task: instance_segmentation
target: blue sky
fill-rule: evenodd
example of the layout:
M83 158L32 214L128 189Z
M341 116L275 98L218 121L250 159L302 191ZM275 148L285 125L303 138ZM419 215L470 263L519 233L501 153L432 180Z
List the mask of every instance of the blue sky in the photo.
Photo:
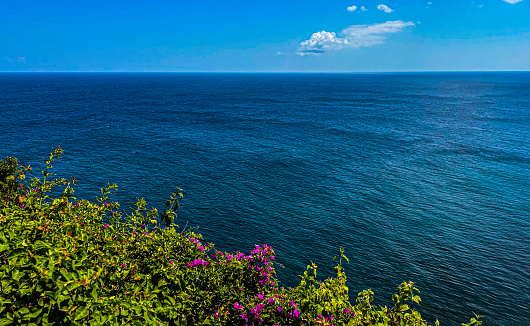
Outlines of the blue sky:
M447 0L443 1L389 0L275 1L196 0L192 1L82 0L65 1L53 0L1 0L0 5L0 71L190 71L337 72L530 70L530 0Z

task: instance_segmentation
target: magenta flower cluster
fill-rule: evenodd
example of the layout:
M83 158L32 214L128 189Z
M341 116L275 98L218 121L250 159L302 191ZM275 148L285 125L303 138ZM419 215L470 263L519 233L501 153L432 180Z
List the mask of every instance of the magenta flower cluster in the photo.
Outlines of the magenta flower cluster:
M317 319L314 321L321 323L328 322L335 318L334 317L331 313L329 315L325 317L322 315L321 314L317 315ZM334 324L329 325L332 326L334 326Z
M287 314L287 318L290 319L294 319L299 317L301 313L297 310L297 304L292 300L291 299L290 304L291 306L295 308L293 310L288 312Z
M190 238L189 241L197 245L197 248L201 251L205 251L205 249L200 242L200 241L195 238Z
M289 304L290 308L284 311L282 304L285 300L277 294L268 297L263 293L258 293L258 298L261 302L251 307L246 311L244 307L236 301L234 304L234 308L238 310L238 314L245 322L250 323L250 322L254 325L261 325L264 320L261 315L267 304L274 307L271 308L278 313L284 312L284 316L288 319L295 319L300 317L301 313L297 308L297 304L291 300Z
M235 255L216 251L211 256L213 260L203 259L196 259L192 262L187 263L188 268L195 268L212 264L226 265L232 263L238 262L252 272L252 276L263 289L264 291L257 294L258 302L249 307L245 307L237 301L233 303L233 307L237 313L238 318L242 319L249 325L261 325L264 321L263 315L266 310L281 314L288 319L295 319L300 318L301 312L299 311L295 302L291 300L289 304L285 305L285 298L282 298L277 292L272 295L266 295L270 290L277 291L278 289L274 287L272 261L274 258L274 252L271 247L265 244L261 246L256 245L248 256L238 251ZM204 250L199 240L195 238L189 238L189 241L202 251ZM217 310L213 312L215 318L220 318L221 315Z
M272 248L265 244L262 246L256 245L254 250L252 250L248 256L238 251L236 254L225 254L216 250L212 257L220 262L217 263L226 265L230 261L240 261L246 263L248 269L254 271L260 285L263 286L273 286L274 282L272 281L271 274L273 271L271 264L274 258ZM189 239L194 243L199 243L195 238Z
M200 265L204 266L208 266L209 264L210 263L202 259L196 259L191 263L187 263L188 268L193 268Z
M354 317L356 314L352 312L350 308L346 309L342 312L345 314L347 314L351 316L349 317Z
M254 264L254 266L251 264L247 266L249 269L253 269L257 273L259 278L258 283L262 286L268 285L273 287L274 283L271 278L271 274L273 270L270 263L274 259L273 252L272 248L265 244L261 247L258 245L256 245L254 250L251 251L251 255L244 257ZM237 254L240 255L240 253Z

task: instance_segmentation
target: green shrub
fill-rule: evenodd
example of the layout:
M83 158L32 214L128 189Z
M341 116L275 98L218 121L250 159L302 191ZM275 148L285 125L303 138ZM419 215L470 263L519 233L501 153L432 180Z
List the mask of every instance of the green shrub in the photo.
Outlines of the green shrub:
M20 185L19 180L22 181L24 180L26 171L32 169L29 167L19 166L17 158L7 157L5 161L0 160L0 197L3 199L8 199L4 197L16 196L18 194Z
M214 245L202 242L202 237L191 230L181 233L173 223L182 194L180 188L172 194L161 214L155 209L147 209L144 199L138 199L130 214L123 214L118 203L110 200L116 185L108 185L94 203L74 198L75 180L56 179L50 171L52 163L64 153L57 147L47 160L41 178L32 177L30 183L21 183L28 168L18 166L16 159L8 158L0 163L0 259L2 263L0 269L1 290L0 325L306 325L428 325L417 310L421 300L413 282L402 283L393 297L394 307L372 306L374 294L371 290L361 291L353 304L349 300L343 264L347 260L342 247L335 267L336 277L318 281L316 265L311 263L303 274L299 285L291 290L280 287L275 277L273 249L267 245L257 246L247 254L238 251L234 254L216 251ZM481 324L477 315L467 326ZM51 188L60 188L60 194L52 197Z

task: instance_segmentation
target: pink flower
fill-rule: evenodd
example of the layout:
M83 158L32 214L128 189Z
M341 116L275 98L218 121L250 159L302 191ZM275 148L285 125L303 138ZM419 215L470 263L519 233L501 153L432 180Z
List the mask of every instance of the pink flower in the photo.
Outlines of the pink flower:
M198 265L208 266L210 264L204 260L200 259L196 259L191 263L187 263L187 265L189 268L194 267Z
M290 319L298 318L300 316L300 312L299 312L296 307L291 313L290 311L287 315L287 318Z
M237 303L239 302L235 302L234 304L234 308L236 308L238 310L243 310L243 307L239 304Z

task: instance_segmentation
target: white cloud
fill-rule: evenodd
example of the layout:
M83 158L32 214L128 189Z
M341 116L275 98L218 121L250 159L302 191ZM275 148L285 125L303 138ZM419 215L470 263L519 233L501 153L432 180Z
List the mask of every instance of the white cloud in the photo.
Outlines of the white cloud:
M509 4L513 4L523 1L521 0L504 0L502 1L509 3Z
M336 33L323 31L314 33L309 40L301 42L297 50L296 54L301 55L316 55L335 50L339 50L345 48L350 48L369 47L373 45L384 43L385 37L383 34L397 33L409 26L414 26L413 22L406 22L398 20L399 21L388 21L384 23L365 25L352 25L340 32L343 37L337 37Z
M390 13L394 11L394 10L387 6L383 4L381 4L377 6L377 9L385 12L386 13ZM514 0L509 0L512 1L516 1Z
M354 5L347 7L347 11L353 12L357 10L358 7Z
M361 6L360 10L364 12L368 11L368 10L365 6Z
M18 58L14 59L6 57L3 58L6 60L10 63L18 62L19 63L25 63L26 61L26 57L18 56L16 57Z
M343 38L337 38L335 32L329 32L324 31L320 32L317 32L312 35L310 39L300 43L296 54L303 55L320 54L330 50L337 50L342 49L347 40Z

